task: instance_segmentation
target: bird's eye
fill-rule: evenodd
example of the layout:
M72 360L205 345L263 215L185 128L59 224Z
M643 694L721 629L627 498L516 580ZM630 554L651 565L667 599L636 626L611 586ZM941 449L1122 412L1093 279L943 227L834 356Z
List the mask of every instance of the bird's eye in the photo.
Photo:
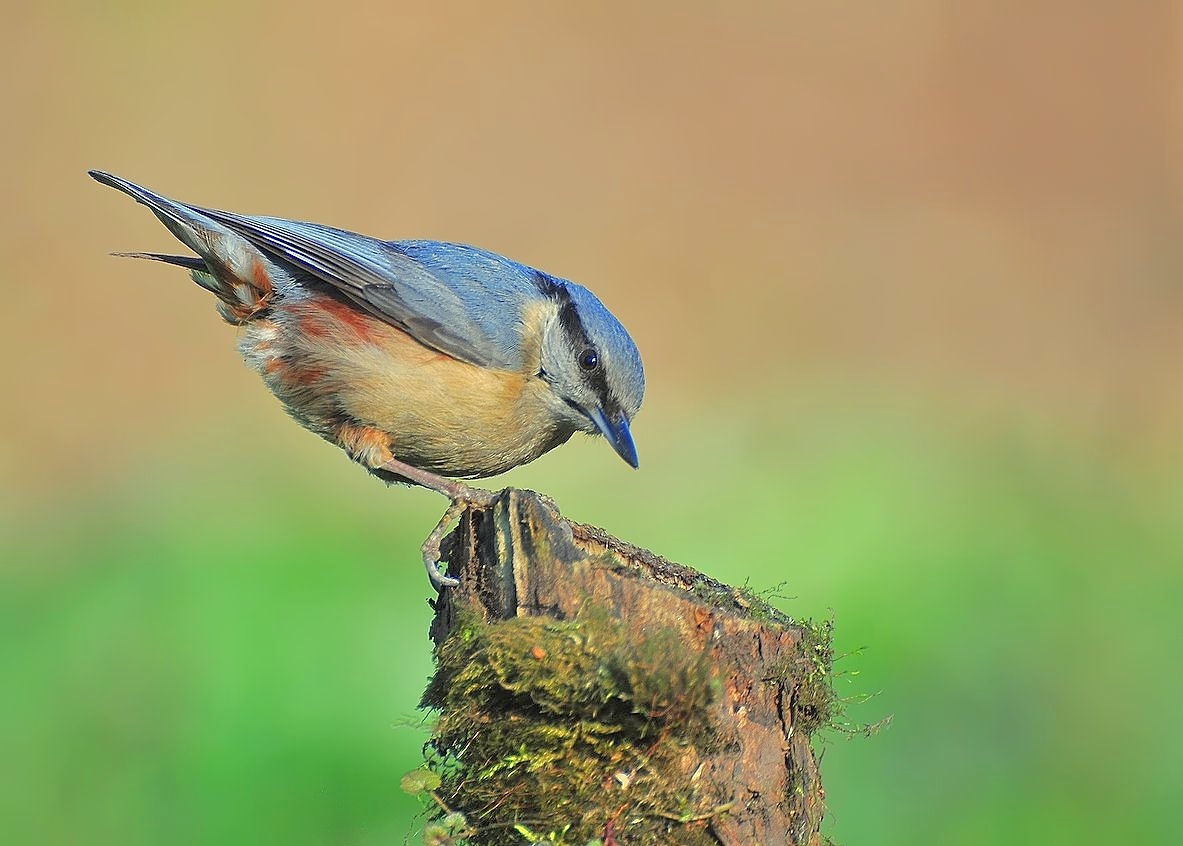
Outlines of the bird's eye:
M595 349L587 348L581 355L579 359L579 364L582 369L589 372L595 370L599 365L599 356Z

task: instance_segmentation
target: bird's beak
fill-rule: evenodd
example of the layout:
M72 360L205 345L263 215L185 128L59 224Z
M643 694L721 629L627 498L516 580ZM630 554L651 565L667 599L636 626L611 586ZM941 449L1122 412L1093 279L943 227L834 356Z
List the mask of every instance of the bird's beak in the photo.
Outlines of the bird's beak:
M589 413L589 417L621 458L634 468L638 468L638 458L634 442L630 432L628 419L622 410L618 412L610 418L602 409L597 408Z

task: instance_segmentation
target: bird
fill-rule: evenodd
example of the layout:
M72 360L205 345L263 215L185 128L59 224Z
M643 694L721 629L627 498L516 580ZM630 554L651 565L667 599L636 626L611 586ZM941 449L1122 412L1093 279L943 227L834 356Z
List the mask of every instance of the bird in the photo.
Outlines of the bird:
M144 204L193 255L139 252L113 254L184 267L197 285L214 295L216 309L226 322L241 328L238 351L297 423L345 451L350 458L384 481L417 484L449 497L451 505L424 545L423 558L431 582L438 592L459 582L439 569L440 543L448 526L469 506L491 502L493 494L457 481L493 476L533 460L581 432L602 436L629 466L639 466L631 426L645 395L644 369L637 346L622 324L588 288L475 246L428 240L387 241L328 226L273 217L244 215L175 201L106 171L90 170L88 175Z

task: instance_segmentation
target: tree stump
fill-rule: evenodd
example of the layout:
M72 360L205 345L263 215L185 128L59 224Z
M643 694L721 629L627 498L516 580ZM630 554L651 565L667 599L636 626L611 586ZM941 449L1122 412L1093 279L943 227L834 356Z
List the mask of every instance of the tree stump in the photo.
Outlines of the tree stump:
M438 669L422 700L440 716L427 750L440 817L463 821L463 831L451 841L475 844L527 843L533 839L581 846L598 838L605 846L643 844L733 846L818 844L825 797L809 737L832 717L830 626L795 622L746 590L732 588L589 527L565 521L552 505L533 492L506 489L488 507L469 509L443 545L443 555L461 584L438 597L431 631Z

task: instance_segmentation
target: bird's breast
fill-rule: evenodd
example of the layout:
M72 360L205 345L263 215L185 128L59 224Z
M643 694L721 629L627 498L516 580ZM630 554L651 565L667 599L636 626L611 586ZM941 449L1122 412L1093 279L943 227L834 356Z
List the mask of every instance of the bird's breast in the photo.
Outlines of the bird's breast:
M346 423L353 438L358 428L388 436L390 455L420 468L450 476L479 477L493 475L530 461L568 439L574 430L552 414L548 386L536 376L537 351L526 350L527 367L520 372L479 367L430 349L405 332L333 296L317 293L275 304L271 319L250 325L240 344L243 354L298 421L319 434L342 445L341 426Z

